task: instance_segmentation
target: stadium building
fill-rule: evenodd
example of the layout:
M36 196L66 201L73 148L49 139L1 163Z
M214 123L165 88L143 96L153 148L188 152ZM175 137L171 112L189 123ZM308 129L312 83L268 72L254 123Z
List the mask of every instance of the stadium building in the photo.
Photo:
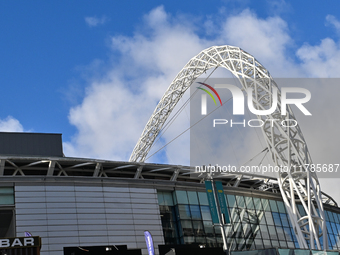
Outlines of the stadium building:
M0 205L0 234L3 238L7 237L24 236L24 232L29 232L34 236L40 236L42 242L41 255L62 255L64 247L75 247L125 245L130 249L139 248L147 255L144 233L146 229L152 234L157 255L157 247L161 244L195 244L210 247L222 246L222 238L220 226L213 226L204 184L200 179L189 177L190 167L173 165L123 162L64 157L62 151L61 134L0 133ZM231 223L225 227L228 248L235 251L254 250L276 247L293 249L300 248L296 238L277 184L270 184L267 179L251 176L238 176L230 175L222 178ZM332 198L324 194L324 206L327 221L327 236L330 250L340 250L340 209ZM299 204L299 211L303 216L303 210Z
M152 233L156 254L174 254L171 247L179 249L177 245L186 245L192 249L224 246L233 253L239 252L250 255L310 255L339 254L340 244L340 209L330 196L322 192L316 174L305 167L312 162L305 140L289 105L282 106L279 88L267 70L250 54L237 47L224 45L212 47L202 51L188 62L175 78L156 107L132 153L129 162L64 157L62 147L61 134L0 133L0 237L0 250L2 254L20 254L10 251L11 245L20 246L22 239L8 239L26 234L41 237L43 255L62 255L66 248L75 250L66 255L79 255L76 251L89 252L88 247L98 246L107 248L108 254L125 246L130 249L142 249L143 255L148 253L143 231ZM295 166L291 172L279 172L276 178L251 174L229 173L214 177L222 188L205 188L203 176L192 175L194 168L187 166L145 163L146 156L156 138L167 123L167 119L184 93L198 77L209 69L222 67L230 71L240 82L243 90L249 92L248 99L258 120L264 123L261 127L267 147L275 166ZM212 200L223 201L224 215L229 214L230 223L223 222L223 226L214 224L216 211L219 207L212 206ZM244 98L240 88L232 88L238 100ZM296 126L280 126L287 120L295 120ZM203 83L208 88L220 99L214 88ZM268 125L267 119L278 120ZM168 245L169 250L163 250L164 246L157 245ZM281 106L285 113L281 115ZM197 251L191 253L204 254ZM212 189L215 199L211 195Z

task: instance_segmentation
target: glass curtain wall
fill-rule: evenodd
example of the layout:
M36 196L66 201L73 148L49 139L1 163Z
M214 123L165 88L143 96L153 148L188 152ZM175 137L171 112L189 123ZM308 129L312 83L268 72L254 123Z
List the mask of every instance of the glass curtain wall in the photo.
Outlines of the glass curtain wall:
M226 194L226 197L229 213L231 223L225 227L229 249L239 251L244 250L265 249L273 247L286 248L294 249L299 247L291 225L288 214L282 201L247 196ZM222 246L222 236L219 226L213 226L206 193L204 192L176 190L177 191L158 191L158 197L162 222L165 241L166 244L204 244L209 247L213 247ZM340 215L334 212L326 211L326 217L328 233L329 249L340 250ZM297 205L302 216L302 205Z

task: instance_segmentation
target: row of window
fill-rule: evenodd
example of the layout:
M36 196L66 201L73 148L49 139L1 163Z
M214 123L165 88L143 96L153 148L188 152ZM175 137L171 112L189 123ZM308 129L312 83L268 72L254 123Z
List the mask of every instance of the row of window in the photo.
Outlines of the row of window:
M296 238L291 225L283 202L273 200L227 194L226 197L230 218L231 224L225 228L227 237L228 243L235 250L250 249L248 248L257 249L273 247L292 248L299 248ZM209 246L221 245L222 241L221 235L219 227L213 227L211 217L208 200L205 192L185 191L177 191L171 192L158 192L158 197L162 218L163 229L166 243L205 243ZM332 212L326 211L326 218L333 220L327 222L328 236L330 249L340 249L340 230L339 215ZM302 205L297 205L301 216L305 214ZM322 246L322 237L320 240Z

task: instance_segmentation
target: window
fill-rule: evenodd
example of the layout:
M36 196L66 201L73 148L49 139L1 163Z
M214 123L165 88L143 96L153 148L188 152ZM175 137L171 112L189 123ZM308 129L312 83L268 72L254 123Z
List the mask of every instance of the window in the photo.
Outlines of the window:
M1 187L0 190L0 205L14 205L14 191L13 187Z

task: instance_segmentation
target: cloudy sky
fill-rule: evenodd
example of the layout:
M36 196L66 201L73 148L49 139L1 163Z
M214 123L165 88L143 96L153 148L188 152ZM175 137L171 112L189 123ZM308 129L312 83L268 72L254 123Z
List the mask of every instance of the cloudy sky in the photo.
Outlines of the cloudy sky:
M263 0L161 1L39 1L0 1L0 24L2 35L0 41L0 82L2 94L0 102L0 131L24 131L63 134L65 156L100 158L127 161L147 121L164 92L176 75L188 61L202 50L214 45L232 45L240 47L254 56L269 70L273 77L340 78L340 3L336 1L287 1ZM310 88L314 102L310 107L314 118L301 120L301 126L314 161L318 163L339 163L338 145L340 141L338 130L339 87L335 85L321 88L315 87ZM147 161L177 164L189 164L189 135L185 134L152 157ZM188 110L186 110L156 144L150 155L189 127ZM327 186L334 193L335 183Z

